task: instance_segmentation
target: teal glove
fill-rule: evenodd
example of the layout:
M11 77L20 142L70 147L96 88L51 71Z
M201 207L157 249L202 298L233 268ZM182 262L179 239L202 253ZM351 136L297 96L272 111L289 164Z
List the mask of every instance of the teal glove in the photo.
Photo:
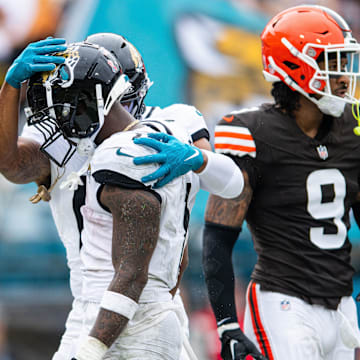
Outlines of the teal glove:
M155 163L159 163L162 165L156 171L142 178L142 182L147 182L160 179L154 186L156 188L162 187L174 179L190 171L194 171L200 168L203 164L204 160L201 151L195 147L181 142L173 136L163 133L150 133L147 138L143 137L133 139L134 143L136 144L148 146L158 151L158 153L156 154L139 157L135 157L133 160L136 165Z
M34 43L30 43L14 61L8 70L5 79L12 87L19 89L22 82L28 79L37 72L49 71L54 70L56 66L55 64L61 64L65 61L64 57L58 56L52 56L48 54L64 51L66 50L65 41L64 39L56 38L48 38Z

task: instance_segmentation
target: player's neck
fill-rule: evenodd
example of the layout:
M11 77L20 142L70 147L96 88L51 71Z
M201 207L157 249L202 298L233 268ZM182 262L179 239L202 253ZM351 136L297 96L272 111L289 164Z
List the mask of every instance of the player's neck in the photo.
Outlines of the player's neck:
M302 131L309 137L314 138L317 134L323 120L324 116L323 114L314 103L304 97L300 97L300 109L295 112L295 119L297 124Z
M96 138L94 142L98 145L102 143L106 139L115 133L120 132L129 127L136 119L123 108L119 103L115 103L112 108L109 114L105 118L104 124L102 128Z

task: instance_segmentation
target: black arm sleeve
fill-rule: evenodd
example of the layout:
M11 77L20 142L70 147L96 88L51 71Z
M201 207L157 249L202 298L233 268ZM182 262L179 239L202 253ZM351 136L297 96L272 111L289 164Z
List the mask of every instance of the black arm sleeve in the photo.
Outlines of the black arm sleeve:
M237 318L236 311L234 293L234 275L232 261L232 251L235 243L241 230L206 222L203 235L203 268L210 302L217 321L218 322L225 319L227 320L222 323L237 322Z

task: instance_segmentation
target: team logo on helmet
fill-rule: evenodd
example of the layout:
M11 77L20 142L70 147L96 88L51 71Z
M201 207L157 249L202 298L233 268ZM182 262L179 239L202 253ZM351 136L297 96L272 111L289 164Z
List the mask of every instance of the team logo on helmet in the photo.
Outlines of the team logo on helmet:
M119 67L117 64L110 51L109 51L103 47L100 47L99 49L107 59L107 63L112 70L113 73L117 73L119 71Z
M80 57L78 49L78 46L69 47L69 48L63 52L57 53L56 55L65 57L65 61L63 64L57 65L55 69L51 71L42 73L42 77L43 83L47 82L52 83L56 80L58 85L63 87L67 87L71 85L73 81L74 76L73 75L74 69L79 61Z
M130 43L128 43L129 48L131 56L132 59L136 69L141 69L143 68L143 64L142 59L139 53L134 46Z

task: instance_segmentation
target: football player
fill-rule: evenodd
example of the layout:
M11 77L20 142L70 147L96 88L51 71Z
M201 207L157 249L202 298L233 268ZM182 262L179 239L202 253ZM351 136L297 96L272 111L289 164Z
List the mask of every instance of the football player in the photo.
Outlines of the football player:
M136 48L126 39L120 35L112 33L97 33L86 37L86 42L103 46L115 55L132 84L130 91L121 98L121 104L137 118L160 131L165 131L167 126L175 125L185 129L196 147L206 150L212 150L209 141L209 135L206 124L202 115L195 107L182 104L176 104L163 108L156 106L145 106L144 101L144 96L151 85L141 56ZM221 196L232 198L235 194L228 190L242 189L242 180L237 173L233 174L234 170L224 157L215 158L213 153L206 153L210 157L205 171L200 173L200 185L202 189L212 192L221 192ZM182 324L185 336L181 359L185 360L192 356L192 350L187 340L189 333L187 317L178 288L180 280L188 262L186 244L180 269L177 286L171 291L175 295L174 300L179 306L177 313ZM142 143L152 147L160 153L140 158L135 158L135 163L140 164L155 162L165 162L160 158L170 156L177 153L171 146L166 149L164 142L177 140L166 135L158 134L158 139L141 139ZM168 160L161 167L152 174L145 176L142 181L149 181L159 177L163 178L157 182L157 186L163 186L176 176L176 168L184 164L176 157ZM193 207L195 200L195 193L191 191L189 199L189 210ZM192 173L187 173L189 184L197 180Z
M349 226L349 210L356 201L360 168L360 144L359 133L353 114L359 120L359 105L354 96L360 48L343 18L329 8L318 6L299 6L285 10L272 18L261 34L263 63L265 79L274 83L271 92L275 103L234 112L223 117L215 131L215 148L217 152L227 154L243 169L245 184L243 192L237 199L226 200L211 195L207 203L203 259L205 276L211 303L218 325L218 331L222 346L222 359L244 359L248 354L257 359L263 359L259 352L269 360L299 360L308 358L313 360L354 359L354 348L360 346L356 309L352 296L352 278L354 271L350 262L351 245L347 236ZM244 329L244 333L240 330L235 310L233 271L231 253L245 219L247 221L258 257L247 292Z

